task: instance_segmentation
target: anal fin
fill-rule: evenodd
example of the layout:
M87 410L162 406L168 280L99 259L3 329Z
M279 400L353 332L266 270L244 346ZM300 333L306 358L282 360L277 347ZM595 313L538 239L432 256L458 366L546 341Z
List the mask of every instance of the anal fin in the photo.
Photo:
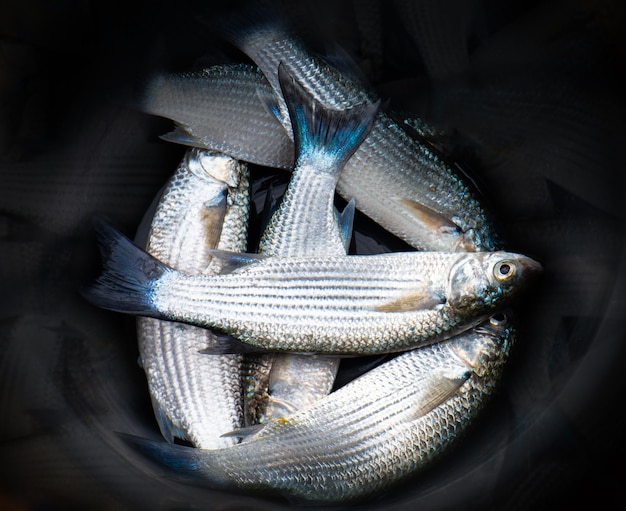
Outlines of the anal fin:
M187 129L179 125L177 125L173 131L166 133L158 137L165 141L187 146L196 147L205 147L203 141L190 133Z
M340 233L341 235L346 253L348 252L352 237L355 212L355 200L353 197L345 207L341 213L335 211Z
M172 444L175 443L175 439L177 438L184 441L190 442L190 440L186 433L172 421L170 417L165 413L160 404L153 400L153 409L161 432L166 441Z

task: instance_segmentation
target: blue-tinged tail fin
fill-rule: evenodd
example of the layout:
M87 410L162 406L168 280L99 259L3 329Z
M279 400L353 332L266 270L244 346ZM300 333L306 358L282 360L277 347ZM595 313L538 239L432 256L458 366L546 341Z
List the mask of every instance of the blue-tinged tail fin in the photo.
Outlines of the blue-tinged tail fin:
M162 318L152 302L151 296L154 283L165 273L172 270L137 246L129 239L117 230L107 219L100 218L95 221L96 230L103 262L102 273L91 286L81 289L82 296L95 305L105 309L126 313Z
M216 462L212 453L215 451L156 441L118 432L117 435L129 446L135 451L166 469L168 478L173 478L213 488L224 488L232 485Z
M317 100L299 83L290 74L285 64L280 63L278 72L282 93L287 104L293 129L296 152L296 163L312 163L322 170L338 173L369 133L379 108L380 102L362 104L351 108L340 110L329 109Z

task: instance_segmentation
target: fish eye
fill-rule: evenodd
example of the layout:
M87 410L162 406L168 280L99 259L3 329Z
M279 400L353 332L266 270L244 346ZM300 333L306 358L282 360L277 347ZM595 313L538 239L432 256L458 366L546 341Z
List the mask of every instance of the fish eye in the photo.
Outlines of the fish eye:
M508 317L503 313L497 313L491 317L489 321L492 326L496 327L501 326L507 323L508 321Z
M501 281L510 280L515 275L516 271L516 266L510 261L504 261L497 262L494 268L494 275L497 280Z

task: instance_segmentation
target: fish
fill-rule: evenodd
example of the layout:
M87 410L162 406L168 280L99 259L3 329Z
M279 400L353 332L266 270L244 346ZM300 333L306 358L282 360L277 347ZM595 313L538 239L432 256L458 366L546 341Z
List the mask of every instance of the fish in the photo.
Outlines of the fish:
M338 193L349 200L354 197L356 208L389 231L419 250L462 251L490 251L499 249L501 241L493 228L493 218L482 204L472 186L431 146L409 136L382 108L369 135L345 166L337 185ZM256 2L250 11L236 12L215 22L215 28L230 42L250 58L259 68L275 92L273 101L266 97L270 110L278 116L286 130L291 131L287 108L280 94L278 67L280 62L301 82L314 98L330 108L344 108L376 100L376 95L367 87L311 53L274 13L270 4Z
M529 280L540 272L542 264L525 255L505 252L401 252L358 256L287 258L211 251L214 256L223 258L230 266L228 272L212 276L190 276L169 267L142 250L103 218L95 223L103 261L101 273L92 283L81 290L84 298L96 306L113 311L193 324L225 333L246 345L262 350L333 355L377 354L403 351L441 340L479 323L498 308L514 299Z
M210 330L188 325L140 317L137 321L137 334L141 365L145 371L153 407L161 432L166 440L173 443L176 437L202 449L224 448L235 443L237 439L221 436L229 431L243 426L242 374L243 354L231 354L207 356L199 352L217 341ZM248 166L220 153L194 148L187 151L182 161L156 200L155 208L146 213L147 232L143 235L141 226L136 238L145 238L144 245L148 253L182 271L199 275L210 275L220 271L220 263L211 257L207 249L245 251L247 243L247 227L249 211Z
M517 332L505 312L496 314L474 329L439 343L403 353L373 369L313 404L283 418L271 420L261 431L230 448L205 451L153 441L129 435L121 436L127 444L182 480L215 488L280 495L296 502L331 503L355 501L379 493L416 474L448 450L466 431L494 393L511 350L517 339Z
M380 103L368 103L344 110L331 110L313 99L281 64L279 70L281 91L288 107L295 140L296 160L287 190L262 235L259 246L259 253L274 257L305 256L345 256L352 228L353 209L347 205L348 214L338 216L334 204L336 183L343 167L369 132ZM334 356L286 354L264 354L266 363L254 362L264 368L271 364L268 386L255 389L261 378L254 376L249 388L254 402L267 405L257 408L253 415L263 422L269 418L280 416L293 411L331 391L339 365L339 358ZM347 225L340 225L337 218L342 218ZM258 394L269 397L265 401Z

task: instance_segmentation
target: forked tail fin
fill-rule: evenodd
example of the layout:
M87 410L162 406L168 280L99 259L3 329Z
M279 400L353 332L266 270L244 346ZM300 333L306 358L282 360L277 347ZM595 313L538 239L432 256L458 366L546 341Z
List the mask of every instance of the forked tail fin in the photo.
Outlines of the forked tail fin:
M282 92L288 108L294 135L296 155L296 164L311 162L323 171L338 173L370 132L381 102L359 104L351 108L337 110L328 108L321 103L294 78L290 74L285 64L280 63L278 73Z
M98 307L119 312L161 318L162 316L153 303L154 285L162 275L172 270L168 267L137 246L129 239L116 229L107 219L101 218L94 221L103 261L102 272L93 284L80 290L83 297Z

